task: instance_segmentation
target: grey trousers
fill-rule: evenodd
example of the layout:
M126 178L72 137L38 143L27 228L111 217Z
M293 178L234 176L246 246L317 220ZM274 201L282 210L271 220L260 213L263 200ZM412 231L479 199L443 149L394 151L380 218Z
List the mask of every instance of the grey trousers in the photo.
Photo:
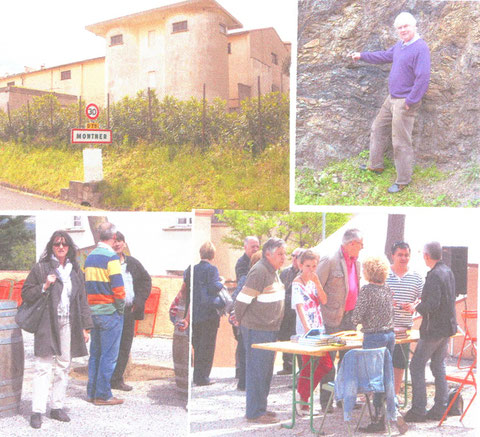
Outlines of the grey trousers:
M393 148L394 158L394 162L397 173L396 183L405 185L410 183L414 164L414 153L412 143L412 135L415 118L418 109L419 103L413 105L407 110L405 107L405 99L393 98L389 95L385 100L379 112L372 125L370 140L370 156L369 167L375 169L384 168L384 155L388 146L391 142Z
M431 360L430 367L435 380L435 395L433 408L436 413L443 414L447 406L448 396L448 385L445 377L446 373L444 361L447 353L448 337L436 339L420 339L417 345L410 364L410 370L412 382L412 411L419 415L425 415L427 403L425 375L425 371L426 365L429 359Z

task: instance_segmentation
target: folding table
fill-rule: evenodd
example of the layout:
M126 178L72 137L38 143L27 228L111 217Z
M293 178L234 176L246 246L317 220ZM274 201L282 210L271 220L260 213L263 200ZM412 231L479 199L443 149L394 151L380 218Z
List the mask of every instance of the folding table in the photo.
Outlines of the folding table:
M284 341L256 344L252 345L253 348L285 353L289 353L294 355L292 362L292 417L291 424L282 424L282 427L291 429L295 426L296 416L296 404L303 405L306 403L296 399L297 394L296 389L298 382L299 375L301 368L297 372L296 365L296 355L308 355L310 358L305 365L310 364L310 397L308 403L310 410L310 428L313 433L319 433L321 429L317 431L313 424L313 409L314 405L313 394L314 390L313 385L313 378L317 360L328 352L345 351L356 348L362 348L362 334L357 332L353 340L348 340L348 331L343 334L347 340L347 344L342 346L333 345L316 347L304 345L298 342ZM419 340L419 331L413 330L407 332L407 338L397 339L395 343L399 344L415 342ZM407 367L405 374L408 374L408 360Z

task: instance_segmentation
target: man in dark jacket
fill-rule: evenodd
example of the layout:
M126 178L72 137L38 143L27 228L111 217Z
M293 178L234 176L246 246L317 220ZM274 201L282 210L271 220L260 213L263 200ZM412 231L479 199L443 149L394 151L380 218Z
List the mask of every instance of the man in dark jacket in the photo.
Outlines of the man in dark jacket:
M438 242L432 242L425 245L423 254L426 265L431 269L427 274L421 297L421 301L416 307L416 311L420 313L423 317L420 329L420 338L411 361L410 368L412 383L412 406L405 416L405 420L409 422L423 422L427 420L440 420L444 413L447 406L448 390L444 361L447 353L448 338L455 334L457 329L455 306L456 294L454 276L450 268L441 261L442 247ZM426 412L427 399L426 394L425 369L428 359L432 360L430 365L435 381L435 393L434 406Z
M284 285L285 289L285 310L284 314L278 335L278 340L283 341L288 341L296 332L296 311L291 307L292 287L292 283L299 273L299 267L298 262L300 256L305 249L297 248L292 253L292 265L283 270L280 275L280 279ZM288 375L292 373L292 364L293 354L283 353L283 369L277 372L278 375Z
M248 273L250 269L250 263L252 255L259 250L259 241L257 237L253 236L247 236L244 241L244 254L238 260L235 266L236 280L237 286L232 296L234 300L243 287ZM238 380L237 389L241 391L245 391L245 368L246 364L245 351L240 329L236 325L232 326L235 339L237 340L237 345L235 354L236 370L236 377Z
M133 340L135 324L136 320L144 320L144 313L145 303L150 294L152 285L151 277L142 265L136 258L129 256L124 253L126 247L125 238L121 232L117 232L116 237L116 241L113 247L120 259L122 271L122 275L125 287L125 298L124 321L119 353L115 369L111 381L111 388L126 391L132 390L132 386L125 384L123 377L124 372L126 368Z

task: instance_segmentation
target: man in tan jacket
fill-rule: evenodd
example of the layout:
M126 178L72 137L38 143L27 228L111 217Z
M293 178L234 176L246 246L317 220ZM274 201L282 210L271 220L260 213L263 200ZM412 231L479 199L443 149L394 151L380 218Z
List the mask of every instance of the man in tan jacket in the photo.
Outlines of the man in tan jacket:
M321 284L327 296L327 302L321 306L326 333L330 334L341 331L356 329L351 319L356 303L359 290L360 264L357 259L360 251L363 247L363 237L359 229L349 229L344 233L340 249L332 255L322 257L317 268L317 274ZM321 407L325 410L331 393L322 389L321 396ZM334 381L335 377L335 366L323 379L322 382ZM332 363L336 353L331 353ZM344 353L340 353L340 363Z

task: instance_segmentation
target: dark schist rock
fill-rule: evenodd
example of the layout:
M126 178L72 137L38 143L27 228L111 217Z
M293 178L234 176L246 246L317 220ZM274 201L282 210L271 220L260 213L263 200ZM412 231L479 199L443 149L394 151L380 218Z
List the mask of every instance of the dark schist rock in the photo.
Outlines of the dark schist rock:
M408 1L372 0L361 2L350 0L325 1L311 0L299 0L299 9L297 83L296 166L320 170L331 162L355 156L363 150L368 149L371 125L388 92L388 76L391 64L376 66L361 61L355 62L347 55L354 51L371 51L388 49L397 41L393 24L395 18L401 11L410 11L416 18L419 33L431 50L431 80L416 120L413 139L416 152L416 162L422 165L436 164L441 168L452 170L480 159L478 148L480 144L480 2Z

